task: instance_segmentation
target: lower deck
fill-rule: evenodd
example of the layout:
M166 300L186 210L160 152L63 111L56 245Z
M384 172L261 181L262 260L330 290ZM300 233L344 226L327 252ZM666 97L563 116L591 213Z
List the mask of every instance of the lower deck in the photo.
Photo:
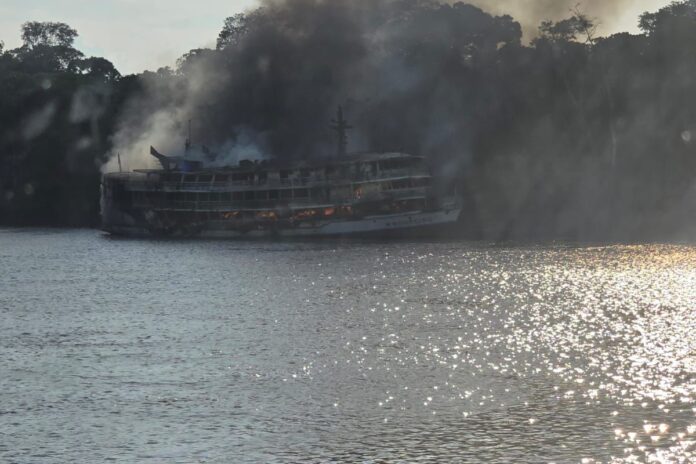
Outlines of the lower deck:
M456 223L462 210L456 206L451 209L442 209L434 211L419 211L341 220L323 218L294 224L282 222L271 224L255 223L244 227L224 221L214 220L184 223L168 226L153 227L151 223L132 220L115 223L105 222L103 229L107 232L118 235L145 237L165 236L170 237L234 238L294 237L337 236L371 234L387 232L403 232L413 230L438 227Z

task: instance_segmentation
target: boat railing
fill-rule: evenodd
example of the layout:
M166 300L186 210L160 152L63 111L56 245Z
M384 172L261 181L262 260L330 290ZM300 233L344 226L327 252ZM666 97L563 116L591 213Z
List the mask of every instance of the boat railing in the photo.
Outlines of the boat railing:
M228 191L231 187L240 190L264 188L279 188L312 187L378 181L384 181L414 177L430 177L427 172L405 169L397 169L376 173L362 173L358 175L347 176L337 175L298 177L279 179L229 180L221 182L213 180L202 182L171 182L145 178L141 175L130 175L130 173L117 174L116 178L123 181L127 181L127 189L132 190L145 190L150 191L154 190L177 191Z
M428 195L430 191L430 187L410 187L408 188L389 190L377 192L355 193L355 199L363 201L390 201L401 200L414 197L423 197Z
M275 210L282 207L293 208L319 208L327 206L327 202L323 202L314 200L298 200L282 203L275 200L222 201L160 201L138 200L133 203L136 208L149 209L193 211L221 211L244 210Z
M324 197L288 198L276 199L241 199L233 200L221 198L217 200L202 199L173 200L165 197L157 198L134 198L133 205L137 208L146 209L150 208L161 209L188 210L211 210L216 211L220 210L249 209L275 209L285 207L298 208L311 208L320 205L360 204L365 202L386 201L386 202L417 198L424 198L429 195L430 187L417 187L379 192L354 192L353 196L328 198Z

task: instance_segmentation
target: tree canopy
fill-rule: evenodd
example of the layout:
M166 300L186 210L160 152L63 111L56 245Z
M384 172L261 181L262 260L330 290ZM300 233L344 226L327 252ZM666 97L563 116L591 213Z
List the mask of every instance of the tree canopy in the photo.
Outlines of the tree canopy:
M59 47L72 47L75 39L78 35L77 31L64 23L56 22L41 22L31 21L23 24L21 37L25 47L32 49L39 46Z
M696 0L679 1L640 17L641 33L597 37L594 21L576 10L563 20L542 22L537 39L525 46L519 24L509 16L493 16L467 3L432 0L358 0L351 2L286 0L225 19L215 49L195 49L184 55L175 67L123 77L106 58L86 57L73 45L78 32L61 23L26 23L22 30L23 46L0 52L0 215L6 223L94 223L98 209L99 168L111 153L120 151L126 160L154 135L167 144L162 150L177 151L187 119L193 119L196 138L216 151L233 154L254 151L281 158L325 157L335 145L328 123L340 103L354 127L349 150L401 151L428 156L436 174L445 175L465 192L469 233L496 239L522 237L615 238L676 233L696 218L696 80Z
M87 225L97 223L100 169L109 148L109 134L113 131L118 112L127 97L121 93L121 76L110 61L104 58L86 57L73 46L77 31L62 23L29 22L22 26L22 46L12 50L0 50L0 222L8 224Z

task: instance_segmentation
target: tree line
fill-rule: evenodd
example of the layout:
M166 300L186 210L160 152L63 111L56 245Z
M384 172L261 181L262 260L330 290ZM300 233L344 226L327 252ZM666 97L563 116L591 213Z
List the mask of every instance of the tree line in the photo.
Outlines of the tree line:
M127 127L146 126L151 113L181 114L181 109L195 117L198 137L219 151L250 138L269 156L296 158L322 156L335 145L328 121L341 103L355 128L350 149L398 150L427 156L437 173L449 176L460 188L466 202L466 235L499 240L521 238L621 239L674 237L696 226L696 0L682 0L638 17L641 33L597 36L595 22L580 11L570 11L566 20L540 23L538 37L524 44L520 25L510 16L493 16L465 3L446 4L431 0L328 2L293 0L271 3L225 20L215 49L195 49L183 56L174 67L123 77L106 58L86 57L73 47L77 32L63 23L27 23L21 28L23 45L11 51L0 47L0 222L5 224L90 226L98 223L100 170L118 144L115 134Z

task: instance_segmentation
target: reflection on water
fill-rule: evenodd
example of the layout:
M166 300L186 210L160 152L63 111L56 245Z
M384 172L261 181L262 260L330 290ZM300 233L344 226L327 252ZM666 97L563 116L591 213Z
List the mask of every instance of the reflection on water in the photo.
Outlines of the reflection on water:
M301 242L297 243L171 242L112 240L90 231L9 231L0 232L0 438L0 462L49 462L117 460L147 462L303 462L342 461L358 462L443 461L484 462L688 462L696 459L696 248L687 246L505 247L452 243Z

